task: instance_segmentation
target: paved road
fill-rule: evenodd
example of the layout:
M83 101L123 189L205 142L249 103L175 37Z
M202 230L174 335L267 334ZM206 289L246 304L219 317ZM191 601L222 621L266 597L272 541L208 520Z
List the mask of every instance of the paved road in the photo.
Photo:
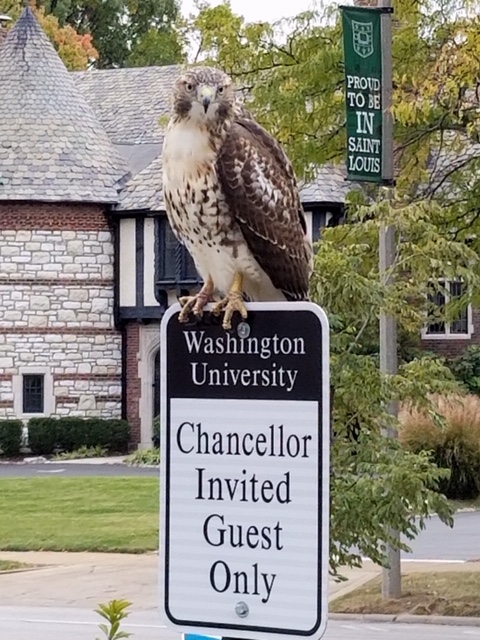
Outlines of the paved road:
M121 464L91 464L73 463L51 462L53 463L23 464L0 464L0 479L12 477L34 477L54 475L67 477L86 476L146 476L159 477L159 472L157 468L133 467Z
M420 533L418 537L412 542L407 542L414 552L410 554L403 554L403 559L462 560L480 560L480 511L475 512L463 512L456 515L453 529L444 525L437 517L433 517L429 520L426 530Z
M85 609L0 607L0 638L7 640L64 640L93 640L101 634L98 628L99 616L93 612ZM392 640L404 640L409 637L419 640L480 640L480 627L460 627L408 624L389 624L335 621L330 621L324 640L382 640L386 637ZM132 614L125 625L124 630L131 633L134 640L180 640L179 634L170 631L160 625L156 612L146 611L138 614Z

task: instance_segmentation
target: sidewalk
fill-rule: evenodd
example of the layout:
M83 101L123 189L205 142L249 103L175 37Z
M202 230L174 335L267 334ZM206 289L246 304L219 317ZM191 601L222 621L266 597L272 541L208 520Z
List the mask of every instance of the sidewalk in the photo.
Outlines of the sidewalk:
M0 602L5 606L37 606L95 608L99 604L115 598L127 599L132 602L135 610L154 610L158 604L158 557L156 553L142 555L122 554L36 552L0 552L0 559L21 561L41 567L34 570L0 575ZM349 579L341 583L329 580L329 600L345 594L363 584L381 573L381 569L368 560L361 569L345 569L342 574ZM403 562L402 573L425 571L478 571L480 581L480 562L469 562L458 564Z

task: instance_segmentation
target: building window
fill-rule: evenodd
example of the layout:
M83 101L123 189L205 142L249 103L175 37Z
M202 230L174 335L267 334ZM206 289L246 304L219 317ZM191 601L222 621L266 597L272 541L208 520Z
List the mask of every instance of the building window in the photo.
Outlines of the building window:
M195 265L185 246L178 241L171 229L166 217L157 218L156 241L156 279L157 285L161 288L167 288L188 287L195 286L201 283L201 279L196 270Z
M462 305L447 322L445 318L445 312L447 305L460 301L464 297L466 293L465 283L459 280L453 280L451 281L439 281L440 288L432 286L432 290L428 297L429 303L429 311L430 319L423 333L423 337L428 339L437 338L457 338L461 339L470 338L473 331L472 326L472 316L471 305Z
M13 390L14 410L16 417L23 419L27 419L31 417L49 416L55 413L55 398L53 388L53 377L49 366L37 366L36 365L19 367L18 373L12 377Z
M28 374L23 376L23 414L44 414L44 396L45 392L44 385L44 374Z

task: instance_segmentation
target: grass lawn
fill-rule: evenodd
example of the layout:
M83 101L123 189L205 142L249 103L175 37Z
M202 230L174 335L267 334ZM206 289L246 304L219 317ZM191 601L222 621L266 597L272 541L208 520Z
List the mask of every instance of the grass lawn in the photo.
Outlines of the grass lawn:
M27 550L125 552L138 553L158 549L159 489L159 481L155 478L102 478L83 477L67 478L50 477L46 478L18 478L0 480L0 550L20 551Z
M412 573L402 576L402 584L403 596L397 600L383 600L381 596L381 577L375 578L363 586L337 599L330 603L330 612L345 613L367 614L371 613L394 614L407 613L417 615L476 616L480 616L480 572L455 572L437 572Z

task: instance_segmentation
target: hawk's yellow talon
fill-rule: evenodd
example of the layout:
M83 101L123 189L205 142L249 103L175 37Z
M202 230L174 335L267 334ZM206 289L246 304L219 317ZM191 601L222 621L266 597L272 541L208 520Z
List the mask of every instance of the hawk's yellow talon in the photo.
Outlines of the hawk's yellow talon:
M225 330L231 329L231 322L233 315L236 311L240 313L243 319L247 319L248 313L243 298L243 274L239 272L240 273L236 273L230 290L226 297L216 304L212 311L213 315L220 315L224 311L225 313L222 326Z

